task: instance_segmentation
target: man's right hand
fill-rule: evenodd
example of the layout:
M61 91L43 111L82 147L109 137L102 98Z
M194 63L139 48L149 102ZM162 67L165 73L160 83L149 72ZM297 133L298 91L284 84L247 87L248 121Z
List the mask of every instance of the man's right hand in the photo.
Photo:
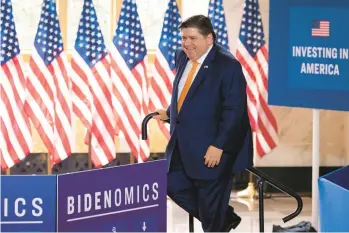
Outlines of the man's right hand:
M165 121L169 119L169 117L168 117L165 109L158 109L154 111L159 113L159 115L157 115L153 116L153 119L162 120L160 121Z

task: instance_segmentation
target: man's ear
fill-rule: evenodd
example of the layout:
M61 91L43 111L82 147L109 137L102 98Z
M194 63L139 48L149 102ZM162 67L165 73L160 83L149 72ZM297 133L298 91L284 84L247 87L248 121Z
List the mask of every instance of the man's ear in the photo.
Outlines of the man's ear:
M210 45L212 45L214 42L213 36L211 33L207 35L207 39Z

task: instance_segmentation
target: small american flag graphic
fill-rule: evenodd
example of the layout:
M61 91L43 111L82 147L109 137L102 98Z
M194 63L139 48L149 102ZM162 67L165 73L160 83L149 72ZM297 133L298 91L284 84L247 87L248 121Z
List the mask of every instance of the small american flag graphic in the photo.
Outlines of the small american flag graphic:
M312 36L321 37L329 37L330 33L330 22L327 20L314 20L312 23Z

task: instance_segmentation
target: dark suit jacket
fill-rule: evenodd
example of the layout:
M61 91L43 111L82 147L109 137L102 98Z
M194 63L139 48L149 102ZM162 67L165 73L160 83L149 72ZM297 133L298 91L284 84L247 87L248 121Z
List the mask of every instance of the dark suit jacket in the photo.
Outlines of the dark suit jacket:
M178 85L186 66L188 59L183 50L179 49L176 54L176 68L177 72L173 85L173 90L171 102L166 114L170 117L170 127L171 137L166 150L165 154L169 167L175 143L178 143L181 158L185 169L189 177L196 179L201 179L205 180L218 178L222 173L229 174L244 170L246 168L253 166L253 146L252 135L247 108L246 82L241 65L230 53L218 45L214 45L201 66L187 95L180 112L178 113L177 107ZM213 168L208 168L204 163L204 157L210 144L223 150L223 154L219 165Z

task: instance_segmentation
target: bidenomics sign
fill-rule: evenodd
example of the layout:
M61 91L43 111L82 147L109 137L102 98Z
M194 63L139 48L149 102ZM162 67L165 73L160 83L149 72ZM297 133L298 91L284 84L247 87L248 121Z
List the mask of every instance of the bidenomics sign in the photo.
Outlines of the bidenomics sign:
M1 225L0 232L56 232L56 193L57 195L56 183L57 177L54 175L47 175L23 176L12 175L10 176L1 176Z
M132 232L148 231L159 232L166 232L166 160L156 161L117 167L101 169L58 176L58 232L84 232L88 231L119 232L125 231Z
M343 0L309 0L305 1L297 0L287 0L281 1L275 0L271 0L270 5L270 25L269 48L269 96L268 103L274 105L314 108L338 110L349 110L349 101L345 101L349 98L349 31L343 29L343 22L349 19L349 1Z

